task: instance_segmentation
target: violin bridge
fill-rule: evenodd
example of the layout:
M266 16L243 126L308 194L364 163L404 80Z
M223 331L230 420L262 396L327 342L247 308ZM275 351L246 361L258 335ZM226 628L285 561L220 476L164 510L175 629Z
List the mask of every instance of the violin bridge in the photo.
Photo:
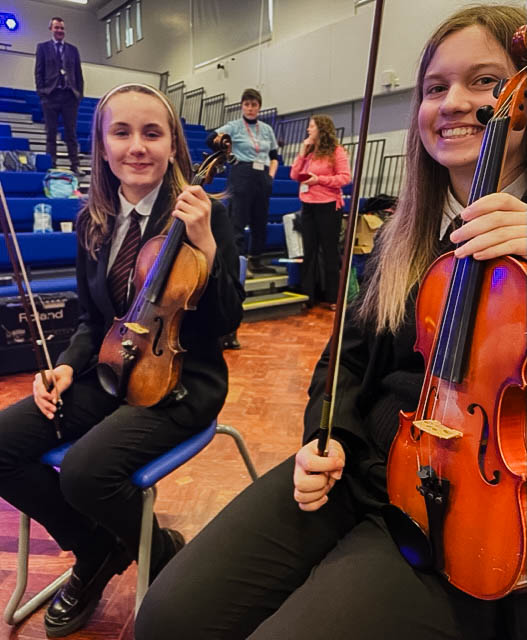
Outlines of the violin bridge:
M426 419L424 420L419 420L413 421L413 425L422 431L441 439L448 439L459 438L463 436L463 433L457 430L447 427L437 420Z
M129 323L123 323L125 327L134 333L139 334L144 334L149 333L149 329L137 323L133 322Z

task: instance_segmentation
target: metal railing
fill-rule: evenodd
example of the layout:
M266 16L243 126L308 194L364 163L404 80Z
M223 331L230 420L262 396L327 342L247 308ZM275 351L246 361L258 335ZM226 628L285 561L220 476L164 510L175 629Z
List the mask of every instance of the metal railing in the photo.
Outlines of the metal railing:
M236 103L232 103L224 106L223 115L223 120L222 125L230 121L235 120L241 118L241 106L240 101Z
M201 118L203 99L205 91L204 86L184 93L181 114L182 116L188 124L200 124Z
M336 136L340 144L342 144L343 139L344 135L344 127L337 127L336 130Z
M377 189L377 194L384 194L392 196L399 196L400 191L402 186L405 174L405 155L387 155L383 157Z
M373 139L367 140L364 159L360 192L360 197L369 197L376 195L380 178L386 140L382 139ZM343 145L350 158L350 166L352 170L352 177L357 150L358 142L351 142Z
M184 81L180 81L172 85L169 85L166 92L167 96L170 101L174 106L178 115L181 115L185 85Z
M160 74L159 83L159 90L164 93L167 94L168 86L169 72L167 71Z
M241 103L232 103L225 106L223 112L223 120L222 125L230 121L238 119L242 117ZM277 108L270 108L259 111L258 120L265 122L275 129L277 118Z
M223 116L225 97L225 92L214 96L208 97L203 99L203 100L200 124L204 125L205 129L210 130L214 130L223 124L222 120Z
M277 117L277 108L267 108L269 109L264 109L260 111L258 116L258 120L265 122L270 125L274 129L275 129Z
M280 121L276 128L276 136L283 160L284 164L288 165L292 164L301 147L302 143L306 136L306 130L309 123L309 117L303 117L301 118L285 119Z

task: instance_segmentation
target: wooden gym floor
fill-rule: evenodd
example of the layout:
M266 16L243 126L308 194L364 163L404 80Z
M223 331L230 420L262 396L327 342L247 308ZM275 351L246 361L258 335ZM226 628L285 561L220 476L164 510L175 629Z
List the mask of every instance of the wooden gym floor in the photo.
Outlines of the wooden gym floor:
M218 421L236 427L243 435L258 473L262 474L296 451L301 440L303 411L307 400L307 390L313 368L330 334L334 314L317 307L300 315L279 319L243 324L239 331L242 350L225 352L230 372L230 391ZM161 525L179 529L189 540L250 482L249 478L232 438L219 434L204 451L159 484L156 509ZM67 637L73 640L133 640L133 617L136 571L134 564L122 576L117 576L110 582L96 611L84 629ZM72 565L71 554L61 551L40 525L33 523L31 531L31 548L29 594L33 594ZM18 512L0 498L0 611L2 615L15 583L18 530ZM0 620L0 640L44 640L43 607L14 629ZM33 373L0 377L0 409L31 393Z

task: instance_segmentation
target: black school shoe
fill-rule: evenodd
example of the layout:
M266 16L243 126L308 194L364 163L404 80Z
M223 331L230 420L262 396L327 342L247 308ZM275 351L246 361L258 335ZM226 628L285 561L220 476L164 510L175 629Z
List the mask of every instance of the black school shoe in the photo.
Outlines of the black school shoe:
M48 608L44 618L44 623L47 636L51 638L64 637L74 632L83 626L95 610L101 598L103 591L107 584L114 575L123 573L132 561L125 550L121 548L117 548L108 553L96 571L89 580L82 580L75 572L75 566L69 580L57 592Z
M150 568L149 584L151 584L161 571L170 561L186 544L184 537L180 532L174 529L162 528L161 531L164 537L164 552L158 560L156 564Z
M240 343L238 340L236 331L226 335L221 338L222 345L222 349L240 349L241 347Z

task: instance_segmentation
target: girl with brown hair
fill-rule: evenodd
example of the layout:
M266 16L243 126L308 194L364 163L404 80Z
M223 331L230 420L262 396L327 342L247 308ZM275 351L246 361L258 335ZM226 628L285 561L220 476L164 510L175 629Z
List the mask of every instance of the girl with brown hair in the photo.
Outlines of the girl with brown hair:
M81 311L79 326L51 373L55 388L48 392L39 373L34 378L33 395L0 412L0 496L42 524L62 548L73 552L76 560L69 581L57 592L44 617L48 637L63 637L80 628L94 611L109 580L137 558L142 506L141 490L133 485L130 477L138 469L210 424L222 407L227 391L228 376L219 338L237 327L241 319L243 292L237 279L238 259L227 214L221 202L212 202L200 186L188 186L191 175L189 155L180 121L164 94L144 84L125 84L110 90L99 102L94 116L92 160L93 170L88 202L78 217L77 287ZM156 406L132 406L105 391L96 373L99 350L115 316L123 317L131 300L131 276L139 249L153 236L165 233L176 217L183 221L188 241L204 254L210 276L195 310L185 314L178 337L185 351L180 385ZM154 519L151 565L151 579L185 543L178 531L162 529ZM57 409L57 390L64 401L61 428L64 441L76 440L61 465L60 474L40 462L40 455L59 444L52 421Z
M301 290L310 298L310 305L314 305L317 280L321 279L317 272L319 248L322 252L323 286L325 299L322 304L335 311L338 288L339 266L338 242L342 217L340 211L343 205L341 187L350 182L351 177L348 158L344 150L338 143L335 128L331 118L325 115L314 115L310 120L307 130L308 136L304 141L302 147L291 168L290 174L291 178L300 182L299 198L302 202L302 235L304 252L302 268Z
M270 640L349 640L377 640L388 638L431 640L522 640L527 634L527 593L517 590L498 600L477 599L455 588L440 573L422 571L407 563L389 532L381 513L387 503L386 470L388 451L397 431L399 411L415 411L424 379L424 359L413 348L416 341L415 297L426 268L439 255L454 248L456 256L485 260L512 254L523 260L527 257L526 155L524 131L512 132L502 172L502 192L488 195L466 206L484 132L476 114L480 107L495 104L493 89L500 80L518 71L508 52L514 31L525 23L525 11L517 7L485 4L459 11L441 25L426 45L419 71L408 141L408 179L396 211L381 231L372 255L366 283L348 314L344 332L332 437L327 458L319 456L317 439L328 366L327 348L314 371L305 418L304 445L296 455L269 472L240 495L164 569L147 595L137 621L137 640L159 640L174 636L184 640ZM517 327L510 340L525 340L524 327ZM450 224L459 216L466 223L460 228Z

